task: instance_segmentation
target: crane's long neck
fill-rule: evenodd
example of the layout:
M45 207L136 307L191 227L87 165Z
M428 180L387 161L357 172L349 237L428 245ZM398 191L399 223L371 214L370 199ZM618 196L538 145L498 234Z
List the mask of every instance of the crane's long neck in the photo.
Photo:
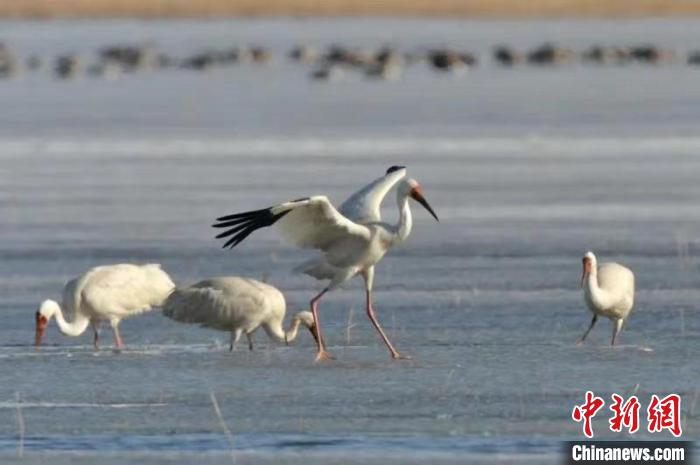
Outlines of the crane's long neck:
M597 265L595 264L591 267L591 271L587 275L584 282L584 290L589 297L592 303L599 307L606 307L609 299L608 292L599 286L597 269Z
M281 342L292 342L296 338L298 334L298 330L300 326L301 322L298 318L294 318L291 323L289 328L286 330L283 329L281 319L271 324L266 325L265 328L269 336L274 339Z
M409 197L406 195L399 194L397 200L399 211L399 218L395 228L396 228L396 242L402 242L408 237L412 229L412 215L409 203Z
M65 319L61 309L57 308L55 316L59 329L64 335L73 336L78 336L84 332L89 324L90 320L82 314L76 312L76 315L73 321L69 322Z

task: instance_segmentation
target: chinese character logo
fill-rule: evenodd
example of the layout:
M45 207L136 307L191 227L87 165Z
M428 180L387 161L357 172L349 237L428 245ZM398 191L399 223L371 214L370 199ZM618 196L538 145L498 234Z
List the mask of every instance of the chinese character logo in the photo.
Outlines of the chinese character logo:
M680 409L681 399L679 395L675 394L671 394L661 399L656 395L652 395L650 403L647 410L648 416L648 428L649 432L660 432L667 428L675 437L680 437L682 433L680 422Z
M621 432L623 427L628 428L630 434L636 433L639 428L639 416L640 402L636 396L631 396L627 401L623 403L623 398L616 394L612 394L613 404L609 409L613 411L614 415L609 421L611 431L616 432Z
M575 406L572 412L572 417L574 421L579 422L583 421L583 431L586 437L591 438L593 437L592 423L591 420L604 405L604 399L597 397L590 391L586 391L586 401L584 404Z
M660 432L667 430L676 437L680 437L682 433L680 409L681 405L681 397L674 393L662 398L655 394L651 398L647 410L648 433ZM639 414L641 407L639 399L633 395L625 401L620 395L613 393L611 396L613 403L609 406L614 415L608 421L610 430L614 432L622 432L625 427L631 435L639 431L640 423ZM594 438L592 422L593 417L602 409L605 404L603 398L595 396L593 392L587 391L585 397L585 402L580 405L575 405L572 412L572 419L579 423L583 422L582 431L587 438Z

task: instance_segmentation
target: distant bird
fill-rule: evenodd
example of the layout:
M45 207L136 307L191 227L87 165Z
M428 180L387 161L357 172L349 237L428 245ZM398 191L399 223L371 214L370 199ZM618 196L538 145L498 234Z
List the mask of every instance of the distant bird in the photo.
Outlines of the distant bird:
M119 68L124 71L133 71L152 66L156 61L156 54L152 45L148 44L142 45L110 45L99 50L100 61L105 65L110 64Z
M553 65L571 62L575 55L573 51L569 49L559 47L551 43L545 43L527 53L527 60L530 64L542 66L549 65Z
M583 272L581 284L584 290L584 298L587 305L593 314L590 326L577 343L582 344L595 324L599 316L605 316L613 322L613 331L611 345L615 345L616 338L633 307L634 302L635 282L634 275L630 269L619 264L610 262L598 265L595 255L589 251L583 256Z
M313 63L319 58L320 54L315 48L309 45L300 45L293 48L289 53L289 58L295 61L303 63Z
M617 47L594 45L587 50L582 52L581 55L583 61L600 65L619 64L627 63L631 58L631 50L627 47Z
M71 322L66 320L59 304L52 300L44 300L36 314L36 348L40 346L43 335L50 320L55 317L60 330L64 334L70 336L78 336L84 332L88 325L92 325L94 332L94 347L98 348L99 328L102 321L109 321L114 333L116 348L122 348L123 344L118 328L121 319L147 311L163 302L175 287L168 274L164 272L158 264L135 265L131 264L117 264L96 267L66 284L63 293L63 308L72 318Z
M477 62L477 57L468 52L461 53L447 49L439 49L437 50L433 50L428 53L428 62L432 65L434 69L441 71L464 70L470 67L476 66Z
M201 51L187 58L182 62L180 66L187 69L199 71L203 71L209 69L217 64L217 60L216 53L212 51Z
M507 46L502 45L497 47L493 51L493 57L496 62L503 66L510 67L522 62L524 58L522 54L519 53Z
M321 333L317 304L322 296L359 274L364 278L366 291L366 304L367 314L389 350L393 359L408 358L399 353L391 343L377 320L372 304L372 289L374 274L374 265L379 262L387 251L407 238L412 228L412 217L408 199L412 198L423 205L437 221L438 218L424 197L422 187L413 179L405 179L406 169L401 166L391 166L385 175L375 180L355 193L337 210L325 196L314 196L283 203L264 209L229 215L219 218L213 226L217 228L228 228L216 238L230 237L223 246L233 248L256 230L276 224L284 236L300 247L318 249L321 255L302 264L296 269L320 280L329 280L329 284L311 300L310 305L313 313L318 350L316 360L332 358L326 349ZM399 217L397 224L393 225L381 221L380 204L390 189L398 183L397 198Z
M316 339L313 316L308 310L297 313L293 318L289 329L284 330L282 326L286 311L285 298L279 290L272 286L250 278L230 276L206 279L188 287L175 290L162 306L164 315L178 322L199 324L203 327L231 332L230 350L233 350L241 335L245 334L248 340L249 349L253 350L252 334L261 326L271 339L288 343L293 341L297 336L299 327L304 324Z
M653 45L639 45L630 48L630 58L638 62L648 64L653 64L668 63L675 60L676 56L674 51L660 48Z
M62 55L56 58L54 69L55 76L60 79L68 79L74 77L79 71L81 67L81 59L76 55L68 54L66 55Z
M271 61L273 57L272 52L268 49L264 47L260 46L253 46L249 48L250 57L254 63L263 64L267 63Z

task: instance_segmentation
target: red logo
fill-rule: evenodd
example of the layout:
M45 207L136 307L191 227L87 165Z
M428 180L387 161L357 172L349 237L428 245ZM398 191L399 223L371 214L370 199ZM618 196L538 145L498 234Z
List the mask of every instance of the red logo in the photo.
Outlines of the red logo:
M610 430L614 432L621 432L623 427L628 428L630 434L635 433L639 428L639 416L640 402L636 396L632 396L623 404L623 398L616 394L612 394L612 398L614 402L609 409L614 412L614 416L609 420Z
M605 403L603 399L594 395L592 391L586 391L586 401L584 404L575 406L572 412L572 417L574 421L579 422L584 421L583 430L584 434L589 438L593 438L592 424L591 420L604 405Z
M652 395L650 403L647 410L648 416L648 432L660 432L667 428L675 437L680 437L682 433L680 422L680 409L681 399L679 395L675 394L671 394L661 399L656 395Z
M666 429L678 438L682 435L680 411L681 403L681 397L676 394L670 394L661 400L655 393L651 398L647 410L648 433L661 432ZM614 432L620 432L626 427L629 433L633 434L639 430L640 423L639 414L641 407L640 400L634 395L625 401L620 395L613 393L611 397L613 401L610 408L614 415L608 421L610 430ZM603 398L595 396L592 391L586 391L585 402L580 405L575 405L572 411L572 419L577 422L583 422L582 430L584 435L589 438L594 438L592 423L593 418L605 405Z

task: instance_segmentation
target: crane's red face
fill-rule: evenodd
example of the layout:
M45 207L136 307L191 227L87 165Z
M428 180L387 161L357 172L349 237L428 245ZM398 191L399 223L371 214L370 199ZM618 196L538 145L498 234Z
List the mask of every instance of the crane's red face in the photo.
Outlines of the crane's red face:
M36 313L36 320L35 341L35 345L37 349L41 346L41 342L47 325L48 325L48 319L38 311Z
M439 220L437 216L427 201L424 196L422 187L417 183L414 184L410 192L410 197L419 203L433 216L435 220L439 222Z
M584 281L587 275L591 272L592 266L592 260L588 257L583 257L582 262L582 266L583 268L581 282L581 287L583 287Z

